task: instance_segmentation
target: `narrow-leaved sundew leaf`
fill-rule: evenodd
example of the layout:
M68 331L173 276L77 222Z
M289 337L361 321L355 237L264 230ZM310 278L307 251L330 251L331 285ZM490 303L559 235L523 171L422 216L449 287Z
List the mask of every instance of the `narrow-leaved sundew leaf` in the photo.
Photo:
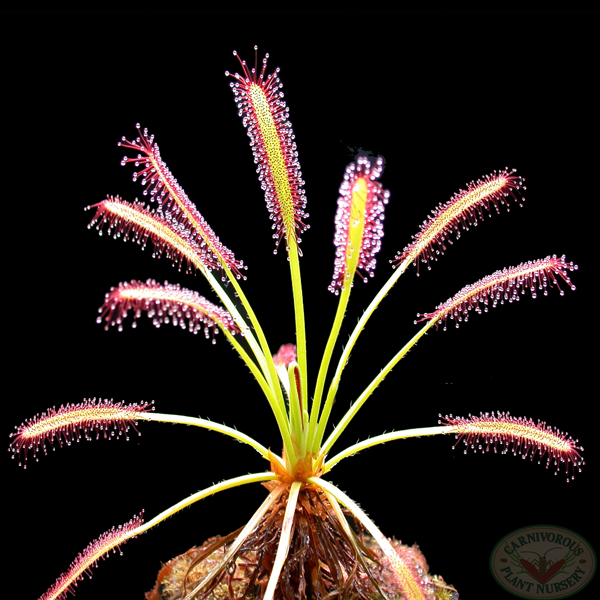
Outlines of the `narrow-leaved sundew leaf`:
M434 588L432 584L432 579L428 572L429 568L424 555L416 544L412 546L403 545L400 541L393 540L392 545L399 559L399 562L394 561L385 556L381 556L380 559L383 563L389 565L389 570L383 574L384 581L389 578L388 585L396 583L396 588L398 587L405 592L407 598L418 598L428 599L437 598L434 594Z
M71 564L69 570L60 576L52 587L42 596L39 600L66 600L68 593L74 594L78 583L86 572L91 579L91 569L97 566L99 558L104 558L112 549L114 553L118 549L121 554L120 546L136 535L135 531L143 524L143 511L123 525L111 529L89 544L76 558Z
M130 404L108 400L98 400L94 399L85 399L80 403L63 405L58 409L52 408L28 420L16 429L10 437L14 438L10 447L14 457L18 454L20 458L19 466L24 465L30 450L37 461L37 452L41 449L47 455L47 444L52 447L56 439L61 447L65 444L70 445L75 441L79 441L82 436L87 440L91 440L94 432L97 440L102 434L104 438L118 437L132 427L137 431L135 425L139 419L144 420L144 413L153 410L152 403Z
M576 270L578 267L572 263L566 263L564 254L560 259L555 255L538 260L522 263L516 267L506 268L465 287L453 297L438 306L434 313L417 314L418 319L415 323L426 320L436 320L436 328L443 322L445 331L448 318L455 321L457 328L462 321L468 321L469 311L473 310L478 313L487 312L490 304L494 307L499 303L519 301L518 291L525 295L526 288L530 290L533 298L537 296L536 288L543 291L546 296L548 292L548 284L557 286L562 296L565 292L560 288L557 277L561 278L572 290L576 289L566 272Z
M533 420L522 417L516 418L507 413L480 413L479 417L471 415L467 418L439 415L442 419L440 423L448 426L455 430L458 444L462 438L468 449L488 452L492 445L496 453L500 444L502 454L507 454L511 446L514 455L521 455L524 459L528 457L532 460L539 453L538 465L547 456L546 469L553 460L558 474L562 463L569 479L569 471L574 479L573 471L576 467L581 473L581 466L585 464L580 454L584 449L578 445L578 440L574 440L566 434L538 420L537 425Z
M201 245L176 223L147 208L141 202L128 203L117 197L109 196L106 200L94 205L86 207L86 210L96 207L96 213L88 227L96 226L102 236L103 227L107 225L107 233L117 238L121 237L127 242L130 238L144 249L149 238L154 245L153 257L160 257L164 253L180 270L185 257L187 264L187 271L192 264L201 271L205 268L209 270L219 268L220 264L206 245Z
M143 193L159 203L159 211L183 229L181 235L198 243L206 257L207 266L211 269L216 268L226 268L232 270L239 280L242 276L239 269L246 269L242 261L237 261L232 251L225 247L181 187L161 158L158 145L154 141L154 136L149 136L147 128L141 133L139 122L136 127L140 136L132 143L124 137L118 145L141 152L136 158L123 157L121 165L132 162L137 166L143 166L143 170L133 173L134 182L141 177L141 183L146 187Z
M383 189L378 181L383 169L383 158L378 158L373 166L367 157L361 156L347 167L339 190L338 207L335 218L335 230L334 243L336 250L333 278L328 290L337 294L357 272L365 282L369 279L359 271L364 271L367 276L373 277L376 264L375 255L380 251L383 232L384 209L389 199L389 191Z
M107 331L110 326L117 326L120 332L123 328L123 322L127 317L130 310L133 314L132 327L136 327L137 319L145 312L157 328L164 323L171 323L196 334L203 328L207 340L212 332L213 338L220 328L237 335L240 331L233 318L227 310L212 303L195 292L167 282L163 286L150 279L145 282L135 281L121 283L106 294L104 304L99 310L100 315L97 319L98 324L105 320Z
M277 246L282 239L294 238L298 242L302 241L297 237L309 227L303 221L309 216L304 212L306 201L295 138L289 118L289 110L284 100L278 68L272 73L265 77L268 55L264 57L260 76L257 72L256 45L255 49L255 67L251 69L237 55L243 70L243 75L226 73L233 76L237 81L231 85L240 115L247 130L259 177L275 232L273 238L277 240Z
M524 179L514 174L516 170L505 169L468 184L467 189L458 191L447 203L438 206L420 227L420 232L412 237L414 241L394 258L395 266L405 262L417 264L418 275L418 259L428 264L430 270L430 260L437 260L437 255L442 254L447 248L445 243L452 244L452 240L449 236L453 234L457 240L460 236L460 228L468 230L470 225L477 225L478 220L484 220L484 209L491 213L492 204L499 214L500 205L504 204L510 211L509 202L510 197L521 205L525 198L520 197L520 190L526 189L523 183Z

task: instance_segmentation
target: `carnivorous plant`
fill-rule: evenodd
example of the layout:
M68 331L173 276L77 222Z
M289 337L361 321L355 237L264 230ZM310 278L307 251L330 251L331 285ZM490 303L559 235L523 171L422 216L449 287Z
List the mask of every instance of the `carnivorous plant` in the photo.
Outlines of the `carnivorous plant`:
M228 536L213 539L189 557L184 574L176 581L164 576L164 598L199 598L218 597L296 600L383 596L416 600L457 597L455 590L440 577L430 575L420 550L390 541L356 503L329 480L330 472L340 461L378 444L406 438L454 434L471 448L498 448L564 466L569 478L583 463L577 441L544 423L500 413L464 417L444 416L437 426L391 432L369 438L334 452L336 443L381 382L430 328L466 321L471 312L486 312L491 306L512 301L529 290L533 296L563 284L574 289L567 272L578 268L563 257L549 256L500 270L462 289L432 311L418 316L419 329L357 397L333 430L328 428L339 383L352 351L373 312L409 267L432 262L464 228L483 219L486 212L521 202L523 180L514 170L502 169L471 183L433 211L410 243L396 255L390 277L365 310L346 343L336 365L331 364L355 278L372 278L383 235L384 212L391 195L382 186L383 159L360 156L346 168L340 188L335 223L335 254L330 291L338 297L338 307L317 374L308 372L300 242L308 227L307 203L295 140L277 69L267 75L267 56L252 69L241 59L242 73L231 74L233 95L248 136L271 220L276 251L283 248L288 260L293 296L296 339L274 353L244 292L245 265L222 243L168 169L151 134L137 126L138 138L119 142L132 156L123 157L122 165L133 163L150 204L110 196L92 207L95 211L90 227L145 245L151 240L155 256L165 256L180 267L201 273L220 300L220 306L179 285L136 280L119 284L107 293L97 321L120 329L131 316L133 327L144 312L157 327L166 322L210 338L225 337L252 373L273 414L283 444L279 455L246 433L209 420L155 412L153 405L90 399L52 409L23 423L12 436L13 457L44 451L56 441L61 444L108 431L117 436L144 421L185 424L219 432L251 446L268 462L270 468L210 485L146 521L141 514L91 543L40 600L61 600L102 556L203 498L234 487L260 483L268 489L267 497L245 526ZM202 577L192 574L202 567Z

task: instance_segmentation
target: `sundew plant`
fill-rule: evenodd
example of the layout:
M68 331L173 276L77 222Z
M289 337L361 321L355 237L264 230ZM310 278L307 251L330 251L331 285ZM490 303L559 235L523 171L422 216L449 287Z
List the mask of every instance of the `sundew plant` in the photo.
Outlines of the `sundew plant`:
M521 203L525 183L515 170L500 169L470 184L433 210L412 238L393 258L388 280L374 296L347 340L339 337L354 282L373 278L384 232L384 212L393 195L382 186L384 159L361 155L345 169L337 202L330 292L337 296L338 306L317 373L308 372L304 299L301 272L301 238L310 226L297 149L277 69L267 74L267 54L260 66L256 55L253 69L240 59L241 73L229 74L234 98L248 136L272 224L275 252L286 253L292 289L296 339L278 349L270 348L259 321L263 306L253 306L244 293L246 265L220 240L170 172L152 135L138 125L138 137L119 142L127 153L121 164L132 164L149 202L128 202L114 195L90 207L95 213L89 227L146 246L151 242L153 256L163 256L187 272L200 272L219 299L219 304L179 285L150 280L122 282L108 292L98 317L99 324L120 329L146 314L157 327L170 323L214 341L223 336L256 378L256 395L264 395L281 436L282 453L266 447L235 423L224 425L205 419L156 412L152 403L131 404L93 398L51 409L24 422L12 435L11 450L21 463L56 444L68 444L83 437L118 436L145 421L185 424L222 433L254 448L269 464L268 468L208 486L147 520L140 514L90 543L40 599L63 599L103 556L199 500L231 488L260 483L267 489L266 498L245 526L226 536L214 538L190 555L182 573L167 568L150 600L217 598L274 600L389 597L414 600L458 598L456 590L440 576L430 574L421 551L387 538L359 505L331 481L330 472L338 463L373 446L406 438L453 434L473 450L509 452L563 468L570 480L583 464L579 442L546 423L499 412L463 417L441 416L438 425L371 436L343 449L337 442L382 381L428 331L466 322L473 312L482 313L497 305L518 300L523 294L546 295L550 289L574 288L567 273L577 268L563 256L525 257L525 262L497 271L464 288L432 310L416 316L417 331L380 370L333 427L329 423L340 382L353 350L370 318L408 268L429 267L470 227L490 213ZM332 357L344 342L338 362Z

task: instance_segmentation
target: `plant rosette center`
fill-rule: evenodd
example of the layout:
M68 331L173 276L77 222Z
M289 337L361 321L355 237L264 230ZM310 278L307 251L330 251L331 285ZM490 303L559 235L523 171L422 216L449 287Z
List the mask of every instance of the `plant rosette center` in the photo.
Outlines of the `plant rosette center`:
M323 461L324 457L320 454L315 455L311 454L302 456L298 458L295 464L291 469L287 467L285 448L283 454L285 465L281 464L280 460L276 459L271 454L270 463L270 468L272 472L276 474L278 481L290 485L294 482L300 482L306 485L311 485L306 482L310 477L320 477L323 473Z

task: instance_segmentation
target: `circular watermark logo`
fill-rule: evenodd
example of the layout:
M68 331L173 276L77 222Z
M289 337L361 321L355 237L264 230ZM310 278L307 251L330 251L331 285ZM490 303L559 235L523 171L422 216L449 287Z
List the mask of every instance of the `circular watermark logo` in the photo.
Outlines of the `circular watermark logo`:
M531 599L553 599L566 598L580 591L592 580L596 569L597 561L593 548L582 536L565 528L549 525L535 525L516 530L508 534L497 543L490 556L490 566L492 574L500 586L517 597Z

